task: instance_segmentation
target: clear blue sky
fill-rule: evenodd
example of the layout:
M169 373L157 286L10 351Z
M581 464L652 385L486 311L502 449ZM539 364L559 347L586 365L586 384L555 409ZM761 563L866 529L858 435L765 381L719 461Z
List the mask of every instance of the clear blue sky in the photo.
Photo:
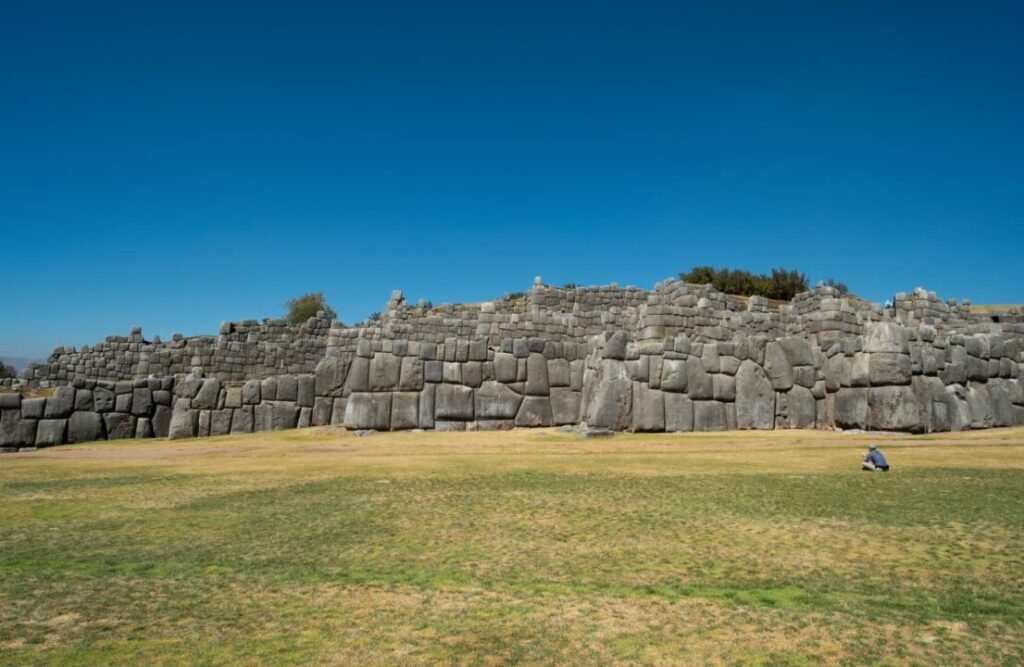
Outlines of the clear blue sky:
M812 281L833 276L872 301L921 286L978 303L1024 302L1021 235L1024 225L1024 15L1021 2L503 2L54 2L7 0L0 11L0 241L4 247L0 355L45 356L55 344L87 344L139 324L150 335L215 333L220 320L280 316L287 297L320 289L349 324L384 306L392 288L435 303L479 300L528 288L535 274L552 283L651 285L699 263L763 271L782 265L806 271Z

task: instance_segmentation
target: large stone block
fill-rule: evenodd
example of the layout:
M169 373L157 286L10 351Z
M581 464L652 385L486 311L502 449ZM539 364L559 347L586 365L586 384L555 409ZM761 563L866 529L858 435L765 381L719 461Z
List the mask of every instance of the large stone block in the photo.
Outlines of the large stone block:
M461 420L468 421L474 418L474 392L471 388L459 385L449 384L436 385L434 413L436 419L451 420Z
M0 410L16 410L20 412L22 400L20 393L16 392L0 392Z
M276 400L293 402L297 400L298 385L296 376L289 374L277 375L277 389Z
M312 375L305 374L297 376L297 385L296 402L299 407L313 407L315 398L315 377Z
M392 393L375 393L359 392L351 394L348 399L345 416L345 426L349 429L365 429L386 430L390 429L391 419Z
M791 366L814 366L814 357L810 343L806 338L796 336L778 338L777 343L782 350L788 361Z
M651 388L645 383L635 382L633 386L632 425L632 430L636 432L661 432L665 430L665 415L663 391Z
M805 387L796 385L787 392L779 392L776 397L776 415L775 422L776 428L784 429L788 428L797 429L814 429L816 424L816 400L810 390Z
M475 388L481 385L483 378L482 363L477 361L468 361L460 364L461 368L461 380L464 385Z
M497 352L494 359L495 378L498 382L505 383L512 383L517 381L518 365L518 361L514 355L506 353Z
M334 398L327 396L315 398L311 422L313 426L324 426L331 424L331 416L333 408Z
M550 387L570 387L570 362L565 359L557 358L548 360L548 378Z
M869 421L867 388L857 388L845 387L835 394L835 420L836 426L842 429L863 429L867 428Z
M483 383L475 393L475 419L514 419L524 398L513 391L506 385L499 382L488 381Z
M869 382L871 386L904 385L911 383L911 357L907 354L878 352L869 355Z
M523 399L515 418L515 425L521 427L536 427L551 426L553 423L553 416L549 398L545 396L528 396Z
M65 443L65 438L67 423L67 419L61 418L57 419L43 419L38 421L37 425L35 447L45 447L59 445Z
M76 388L74 410L77 411L89 412L94 410L93 390L82 388Z
M392 396L391 419L391 429L395 430L414 429L419 427L419 392L394 392Z
M260 384L260 389L261 403L276 400L277 396L277 376L272 376L263 379Z
M254 410L252 406L247 405L233 410L230 431L231 434L235 434L252 433L254 429Z
M401 365L401 358L389 353L381 353L375 354L371 361L369 373L369 390L375 392L392 391L397 390Z
M749 360L744 360L740 365L736 375L736 406L737 428L742 429L755 429L770 430L774 428L775 414L775 392L768 377L760 366Z
M104 439L105 433L103 419L99 413L82 411L73 413L68 421L67 432L67 443L76 443L87 442Z
M725 402L733 402L736 398L736 386L735 377L721 374L716 374L712 376L713 384L713 399Z
M346 381L348 389L352 392L365 392L370 390L370 359L362 356L358 356L353 359L347 375Z
M776 391L788 391L794 384L793 368L782 347L778 342L773 341L766 344L764 369L769 380Z
M686 391L687 385L686 361L682 359L664 359L662 365L662 371L660 383L660 389L664 391L682 393Z
M665 430L672 432L688 432L693 430L693 402L687 395L675 393L664 393L663 398L665 405Z
M904 327L892 321L880 321L882 322L866 323L865 328L865 334L864 351L868 353L888 353L909 354L909 348L908 339Z
M624 360L626 357L627 335L622 331L616 331L606 338L602 351L602 358L612 360Z
M686 359L687 393L692 400L707 400L714 398L714 386L712 375L706 372L700 358L691 356ZM664 390L664 382L662 386Z
M996 425L996 421L990 393L985 383L971 382L967 389L966 398L968 410L970 417L970 427L976 429L990 428Z
M133 389L132 398L132 405L131 414L138 416L148 416L152 413L153 407L153 402L152 391L148 387L142 388L137 388Z
M335 397L341 395L348 374L351 361L351 357L344 356L340 357L327 357L319 361L315 369L315 390L316 396L326 396Z
M913 389L909 386L870 387L868 397L870 416L870 426L874 429L920 433L924 431L920 410Z
M719 431L726 430L728 426L726 414L726 408L725 403L711 400L695 400L693 403L693 425L695 431Z
M233 412L231 408L226 408L212 411L211 415L210 430L210 435L215 436L230 435Z
M18 431L22 420L20 406L16 408L11 407L0 410L0 447L20 446L22 444L18 442Z
M188 399L179 398L175 403L171 417L168 436L170 440L196 437L198 432L198 410L191 408Z
M71 386L61 386L56 389L53 395L48 398L46 402L44 415L46 419L57 419L69 417L73 411L75 395L75 388Z
M420 428L426 429L430 429L434 428L435 422L435 405L436 385L431 384L425 385L419 396L419 412Z
M398 388L402 392L418 392L424 387L424 362L420 359L412 356L402 357Z
M587 369L584 377L582 401L583 419L590 428L603 428L624 432L631 424L632 392L632 383L628 378L624 363L620 361L606 359L599 362L596 369Z
M271 419L271 430L277 431L293 429L297 427L298 420L300 409L295 402L289 401L275 401L271 403L272 408Z
M245 382L242 387L242 403L245 405L254 405L261 402L261 381L253 379Z
M137 427L137 418L131 414L114 412L116 413L105 413L103 416L107 437L110 440L134 438Z
M550 400L552 411L553 423L557 425L576 424L580 422L581 393L570 389L566 387L553 387L551 390Z
M24 418L39 419L44 418L45 412L46 397L40 397L38 398L24 398L21 404L21 416Z
M172 408L165 405L158 405L154 410L152 421L152 426L154 437L161 438L165 438L169 436L170 428L170 424L172 416Z
M536 396L547 396L550 392L547 361L543 354L537 353L531 353L527 359L527 367L526 390L527 395Z

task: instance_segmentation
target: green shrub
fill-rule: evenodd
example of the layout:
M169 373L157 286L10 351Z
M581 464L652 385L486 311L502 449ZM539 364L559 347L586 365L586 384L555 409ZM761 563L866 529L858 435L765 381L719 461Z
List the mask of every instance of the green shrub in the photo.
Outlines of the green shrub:
M330 305L326 303L323 292L311 292L286 301L287 319L290 324L297 325L304 323L310 318L315 316L321 310L328 319L336 318L337 314Z
M711 284L715 289L725 293L747 296L757 295L780 300L791 300L795 295L808 289L806 274L797 271L778 268L772 268L770 275L752 273L746 270L725 268L717 269L710 266L696 266L688 272L678 274L681 280L689 283L700 284Z

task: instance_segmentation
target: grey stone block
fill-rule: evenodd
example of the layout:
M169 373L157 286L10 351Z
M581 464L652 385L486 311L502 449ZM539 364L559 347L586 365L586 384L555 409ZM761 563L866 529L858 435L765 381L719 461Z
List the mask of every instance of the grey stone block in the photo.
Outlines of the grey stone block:
M210 436L218 436L227 435L231 433L232 418L234 410L230 408L225 408L212 411L210 421Z
M911 360L909 354L887 353L880 352L869 354L869 382L871 386L904 385L911 384Z
M260 403L276 400L277 396L277 378L272 376L263 379L260 383Z
M425 385L419 396L419 412L420 428L429 429L434 428L435 420L435 396L437 384Z
M419 392L397 392L392 394L391 423L390 428L393 430L414 429L419 427Z
M545 396L528 396L523 399L515 418L515 425L521 427L536 427L551 426L553 422L553 418L551 406L549 398Z
M397 390L401 365L401 358L389 353L382 353L375 354L370 363L369 378L369 385L370 391L379 392Z
M305 407L312 408L314 404L315 394L315 377L312 375L304 374L297 377L297 386L296 399L297 405L301 408Z
M64 444L67 424L67 419L61 418L57 418L51 419L43 419L38 421L37 426L35 445L37 447L46 447Z
M565 387L552 387L550 398L553 423L557 425L576 424L580 422L581 393Z
M116 413L104 413L103 417L107 438L111 440L133 438L137 429L137 420L132 414L115 412Z
M398 388L402 392L418 392L424 387L424 362L420 359L410 356L402 357Z
M522 396L514 392L506 385L496 382L484 382L475 393L474 400L474 414L477 419L514 419L523 400Z
M93 394L92 390L82 388L80 389L76 389L74 410L86 412L94 410Z
M550 392L547 361L542 354L534 352L530 354L526 361L527 365L526 391L527 395L536 396L547 396Z
M88 442L103 439L105 434L103 419L99 413L88 411L75 412L69 417L67 428L67 443L75 443Z
M706 372L700 359L694 356L691 356L686 359L687 393L692 400L703 400L712 399L714 395L714 386L712 376ZM661 388L665 388L664 377Z
M313 411L311 419L312 426L324 426L331 424L331 416L333 408L334 398L330 397L317 397L314 402Z
M254 414L252 405L247 405L233 410L230 429L230 434L237 434L252 433L254 428Z
M70 386L57 387L53 395L47 398L44 415L46 419L56 419L69 417L73 411L75 395L75 388ZM47 428L56 428L48 426Z
M472 420L474 416L474 393L472 389L460 385L448 384L437 385L435 397L435 420Z
M152 413L153 407L153 398L151 390L148 387L144 388L137 388L132 391L132 408L131 413L136 416L148 416Z
M639 432L660 432L665 430L665 414L663 394L662 390L652 389L644 383L635 382L632 391L633 398L632 413L632 430Z
M793 368L780 344L773 341L766 344L764 369L775 391L788 391L794 384Z
M714 400L695 400L693 403L693 425L695 431L722 431L727 429L727 422L725 404Z
M672 432L688 432L694 430L693 417L693 401L684 394L676 393L664 393L663 397L665 404L665 430Z
M736 409L737 429L749 429L770 430L774 428L775 416L775 392L768 377L760 366L749 360L744 360L740 365L736 375Z
M294 375L288 374L277 375L277 391L275 400L280 401L297 401L298 391L298 384L297 379Z
M46 397L38 398L27 398L22 401L21 406L21 414L22 418L40 419L44 417L45 411Z
M364 429L387 430L391 427L392 394L385 392L372 393L364 392L355 392L348 398L344 422L347 429Z
M152 418L152 426L154 437L165 438L169 436L171 417L172 419L172 410L169 406L163 405L158 405L154 410L154 414Z
M624 363L616 360L605 359L600 361L596 369L587 369L583 385L582 408L584 422L591 428L605 428L617 431L625 431L631 424L632 392L632 383L628 378Z
M924 431L919 408L912 388L908 386L889 386L885 387L872 387L869 391L868 400L869 406L871 427L876 429L919 433Z
M253 379L245 382L242 387L242 392L241 396L243 405L254 405L261 402L261 391L262 385L260 381Z
M350 360L344 357L327 357L319 361L315 369L315 392L317 396L329 396L333 397L341 395L349 370Z

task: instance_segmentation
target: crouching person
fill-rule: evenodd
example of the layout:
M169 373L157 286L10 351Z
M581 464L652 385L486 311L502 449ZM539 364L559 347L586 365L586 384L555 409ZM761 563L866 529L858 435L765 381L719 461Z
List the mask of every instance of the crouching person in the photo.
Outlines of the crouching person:
M871 471L888 472L889 466L883 454L878 450L876 446L871 445L862 462L862 470Z

